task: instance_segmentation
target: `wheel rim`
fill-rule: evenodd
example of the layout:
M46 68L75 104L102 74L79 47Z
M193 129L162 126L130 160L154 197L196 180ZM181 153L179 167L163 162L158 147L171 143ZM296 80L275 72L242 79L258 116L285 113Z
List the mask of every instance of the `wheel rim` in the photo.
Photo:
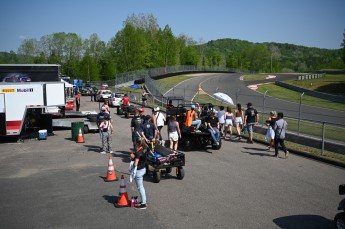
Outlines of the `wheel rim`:
M342 219L338 219L336 223L337 228L340 229L345 229L345 223Z

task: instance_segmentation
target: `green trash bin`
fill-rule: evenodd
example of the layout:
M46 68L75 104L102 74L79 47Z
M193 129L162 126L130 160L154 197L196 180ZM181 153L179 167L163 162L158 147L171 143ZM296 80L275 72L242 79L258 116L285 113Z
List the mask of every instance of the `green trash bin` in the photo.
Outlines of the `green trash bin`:
M84 138L84 122L72 122L71 125L71 131L72 139L73 141L77 141L79 133L79 129L81 129L82 135Z

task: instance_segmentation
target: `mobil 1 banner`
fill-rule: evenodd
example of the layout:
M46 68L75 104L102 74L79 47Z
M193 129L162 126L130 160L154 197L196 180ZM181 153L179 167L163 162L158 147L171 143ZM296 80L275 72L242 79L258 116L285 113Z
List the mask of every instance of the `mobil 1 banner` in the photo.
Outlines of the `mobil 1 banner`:
M40 82L55 81L59 81L59 65L0 65L0 81L3 82Z

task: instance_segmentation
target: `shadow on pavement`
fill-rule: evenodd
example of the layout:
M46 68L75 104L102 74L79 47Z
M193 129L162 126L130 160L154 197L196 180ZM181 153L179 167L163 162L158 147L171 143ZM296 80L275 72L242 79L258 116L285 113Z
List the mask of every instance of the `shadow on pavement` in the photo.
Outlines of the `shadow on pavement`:
M123 162L129 163L130 161L130 157L129 157L131 152L129 151L115 151L112 156L114 157L118 157L122 159Z
M322 216L316 215L294 215L292 216L288 216L277 218L273 220L274 223L281 228L288 229L303 229L307 228L320 229L329 229L333 228L333 221Z
M101 147L100 146L90 145L85 145L83 146L88 148L87 151L89 152L90 151L99 153L101 151Z
M242 151L240 152L245 153L255 156L259 156L263 157L264 156L269 157L273 157L274 153L273 154L265 153L259 153L258 151L258 153L246 151Z
M112 196L104 195L103 197L108 203L113 204L117 203L119 197L117 196Z

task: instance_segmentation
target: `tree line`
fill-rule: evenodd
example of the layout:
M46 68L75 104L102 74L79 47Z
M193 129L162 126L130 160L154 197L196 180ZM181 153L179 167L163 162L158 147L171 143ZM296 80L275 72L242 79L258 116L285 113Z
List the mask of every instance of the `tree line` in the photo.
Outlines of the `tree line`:
M235 39L221 39L207 42L197 41L183 34L176 37L168 24L162 29L152 14L134 14L127 17L123 24L123 28L114 35L108 42L102 41L96 33L85 39L74 33L59 32L43 36L39 39L27 39L22 42L17 52L0 52L0 63L11 64L19 63L24 64L60 64L62 74L75 78L92 81L113 79L117 73L160 67L184 65L191 65L209 67L221 67L234 68L239 71L254 72L305 72L323 69L338 69L345 68L345 59L343 59L344 48L334 50L304 47L290 44L272 43L256 43Z

